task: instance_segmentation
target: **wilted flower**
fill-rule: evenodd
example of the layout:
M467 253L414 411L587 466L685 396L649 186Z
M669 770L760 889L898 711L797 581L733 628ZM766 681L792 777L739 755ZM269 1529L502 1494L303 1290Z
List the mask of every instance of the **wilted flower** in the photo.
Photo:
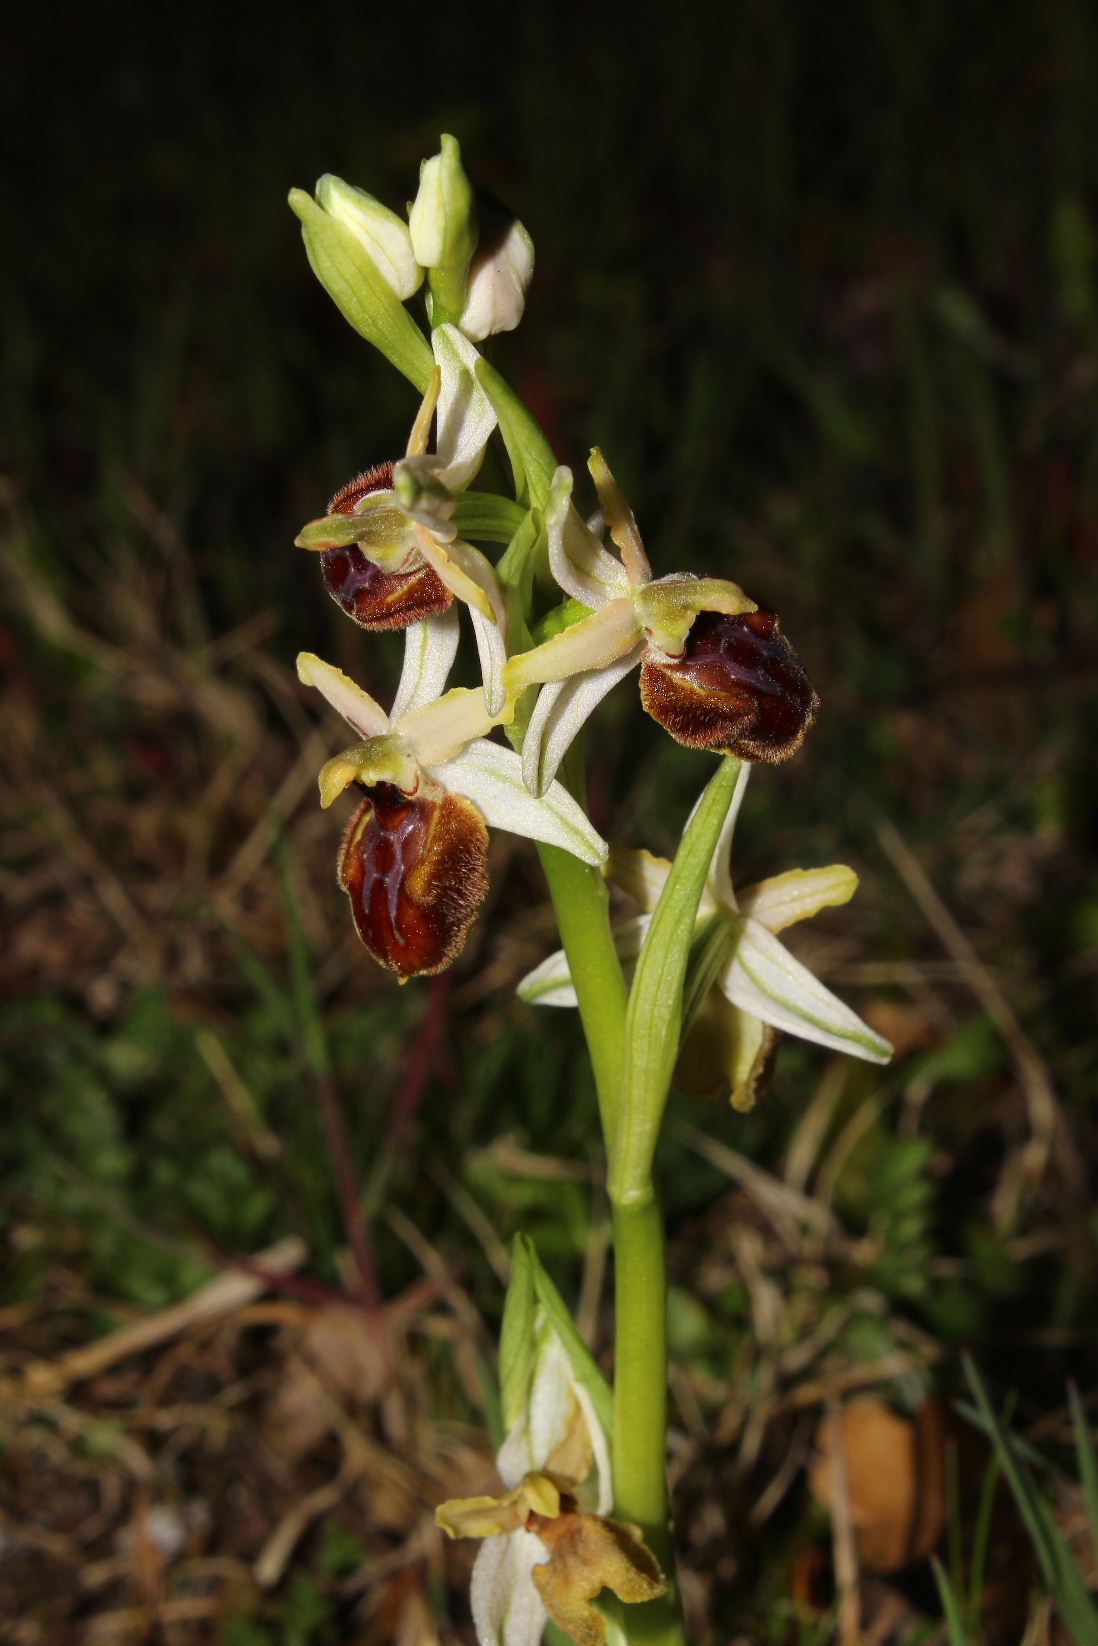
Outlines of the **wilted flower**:
M608 850L572 797L556 783L543 799L534 800L523 785L519 756L484 737L503 717L489 713L480 690L442 691L459 642L456 613L451 611L408 630L404 668L391 715L340 671L308 652L298 655L298 677L316 687L362 740L324 765L320 775L321 804L326 807L354 781L368 793L348 825L339 857L337 878L349 897L358 934L374 958L404 979L443 970L460 953L487 886L487 825L552 843L592 864L602 863Z
M546 682L532 715L524 746L524 771L534 793L551 780L573 738L603 696L639 662L642 706L682 744L753 761L782 761L797 751L819 703L795 653L780 631L776 615L761 608L731 581L676 574L653 580L634 517L597 449L590 462L606 524L622 559L612 556L571 504L572 476L565 467L555 471L546 516L551 570L562 589L592 612L532 650L509 659L503 674L506 690L516 694L532 683Z
M471 1588L472 1611L480 1646L537 1646L549 1617L579 1646L604 1646L606 1623L590 1603L607 1587L625 1602L645 1602L665 1592L664 1576L636 1527L609 1517L612 1496L607 1435L592 1393L596 1373L572 1328L568 1344L537 1298L528 1268L516 1260L501 1344L505 1415L513 1418L496 1462L506 1493L446 1502L436 1512L436 1521L449 1536L485 1539L474 1566ZM513 1317L516 1283L529 1282L529 1296L519 1301L526 1318L520 1343L508 1326L508 1313ZM509 1384L519 1397L507 1400Z
M749 1109L770 1062L778 1029L872 1062L888 1062L893 1049L829 990L779 942L775 933L830 906L846 903L857 888L857 876L845 865L790 871L734 892L730 872L731 840L750 769L745 763L717 845L697 916L698 925L713 921L724 944L723 961L684 1038L676 1077L687 1090L704 1097L730 1086L733 1106ZM672 865L644 851L630 851L614 847L606 873L642 907L644 914L615 927L615 943L624 962L636 959ZM524 979L517 992L533 1004L567 1006L577 1003L563 950L550 957Z
M444 324L431 335L437 371L414 423L404 459L369 469L335 493L324 516L308 524L295 540L297 545L320 553L324 585L343 611L366 630L402 628L448 608L455 596L469 606L480 653L489 705L495 713L503 704L500 674L506 656L504 603L492 565L478 549L459 538L452 521L455 498L475 477L497 417L475 374L478 351L454 326ZM437 401L436 452L425 450Z

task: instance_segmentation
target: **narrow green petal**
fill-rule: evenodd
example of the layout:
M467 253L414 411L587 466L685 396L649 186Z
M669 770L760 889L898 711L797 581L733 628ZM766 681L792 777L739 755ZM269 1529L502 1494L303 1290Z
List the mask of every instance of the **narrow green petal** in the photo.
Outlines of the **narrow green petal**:
M672 866L670 862L643 849L631 849L615 843L612 847L607 867L607 876L645 911L650 914L655 908L666 884Z

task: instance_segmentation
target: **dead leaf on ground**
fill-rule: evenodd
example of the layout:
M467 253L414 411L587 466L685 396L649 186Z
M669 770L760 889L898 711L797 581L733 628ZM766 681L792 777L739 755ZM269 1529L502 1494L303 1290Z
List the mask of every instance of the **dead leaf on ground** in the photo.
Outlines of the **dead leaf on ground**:
M879 1573L895 1572L927 1556L940 1538L946 1520L946 1419L941 1402L928 1400L913 1417L905 1417L873 1397L848 1404L837 1417L822 1417L816 1433L817 1458L810 1475L813 1490L830 1508L834 1495L836 1432L838 1426L844 1451L851 1512L859 1559L866 1569Z

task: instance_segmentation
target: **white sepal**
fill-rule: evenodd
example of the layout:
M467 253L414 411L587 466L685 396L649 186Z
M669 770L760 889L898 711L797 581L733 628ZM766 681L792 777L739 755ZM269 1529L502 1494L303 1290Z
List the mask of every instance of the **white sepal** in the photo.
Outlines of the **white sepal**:
M631 585L623 567L592 534L572 504L573 477L569 468L561 467L554 472L545 515L550 567L559 586L583 604L596 609L619 597L631 595Z
M414 709L425 706L441 696L458 648L460 631L457 608L451 605L447 610L411 625L405 631L405 648L402 672L391 712L392 721L397 721Z
M835 996L757 920L744 920L732 956L718 982L731 1003L772 1025L807 1040L853 1054L874 1062L888 1062L893 1048Z
M707 889L716 903L732 910L737 909L737 901L732 882L731 871L731 845L747 784L752 768L746 759L741 765L731 802L714 851L707 882Z
M314 654L302 651L297 657L297 674L302 682L319 690L326 700L344 719L361 738L366 739L383 735L390 729L389 718L377 702L338 669L322 660Z
M569 964L564 950L557 950L529 973L517 984L516 993L526 1003L534 1005L575 1008L579 1003L571 977Z
M489 711L497 716L504 707L506 696L502 681L502 673L507 660L506 627L506 610L501 589L492 564L478 549L459 538L449 545L446 552L451 566L479 590L488 609L488 616L480 605L468 603L480 660L485 700Z
M533 799L523 783L520 757L510 750L482 739L471 743L460 757L432 768L430 775L453 792L463 795L479 807L488 825L560 847L593 866L600 865L606 858L609 848L593 828L579 804L560 784L554 783L543 799Z
M540 1646L548 1615L532 1579L532 1568L549 1560L549 1550L533 1533L520 1529L501 1536L488 1537L482 1542L473 1567L470 1592L471 1608L479 1646Z
M568 749L583 725L606 694L637 665L639 648L599 670L580 674L543 686L525 734L522 751L524 778L531 793L542 796L554 778Z
M526 975L517 986L516 994L527 1003L542 1006L575 1007L578 1003L566 955L563 950L558 950ZM612 933L615 950L627 973L634 964L642 946L650 921L648 914L615 924Z
M438 477L453 493L465 489L479 470L485 447L498 421L490 400L474 373L480 356L473 344L452 324L445 324L433 330L431 344L441 377L437 416L436 452L441 464Z

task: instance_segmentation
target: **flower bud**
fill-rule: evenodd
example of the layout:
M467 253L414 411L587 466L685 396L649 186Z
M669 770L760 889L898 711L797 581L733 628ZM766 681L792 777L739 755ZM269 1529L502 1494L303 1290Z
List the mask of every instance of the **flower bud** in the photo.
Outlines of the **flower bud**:
M373 785L347 828L338 864L338 882L349 897L357 933L373 957L402 980L443 970L460 952L487 888L487 829L478 809L469 801L421 778L419 790L411 796L387 781Z
M404 627L448 608L454 598L433 569L419 557L411 543L409 569L386 569L356 544L322 550L319 555L324 586L342 610L364 629L377 631ZM328 507L328 514L355 514L364 497L392 491L394 465L388 462L363 473L335 494ZM394 527L394 544L407 532L406 521L398 514Z
M459 329L472 340L479 341L491 334L514 329L521 319L534 265L534 249L532 239L523 224L490 196L480 193L478 197L480 237L470 268L465 305L457 322Z
M466 270L475 249L477 235L473 191L461 163L460 146L454 137L443 134L440 153L423 162L418 193L409 213L409 226L412 246L418 263L427 269Z
M331 174L325 174L316 183L315 198L321 208L351 231L363 247L398 298L405 300L412 296L422 283L423 271L413 253L410 233L406 223L367 192Z
M818 709L817 697L793 648L781 633L776 614L763 608L734 615L704 610L693 619L681 656L671 659L646 658L641 667L642 707L682 744L753 761L780 762L797 751Z
M322 177L321 188L331 202L338 197L340 216L300 189L291 189L288 203L300 221L307 255L314 273L349 323L423 393L431 380L434 364L430 347L401 300L391 280L395 242L387 228L383 236L386 250L383 264L376 259L372 248L363 237L361 218L352 226L343 214L349 210L347 196Z

